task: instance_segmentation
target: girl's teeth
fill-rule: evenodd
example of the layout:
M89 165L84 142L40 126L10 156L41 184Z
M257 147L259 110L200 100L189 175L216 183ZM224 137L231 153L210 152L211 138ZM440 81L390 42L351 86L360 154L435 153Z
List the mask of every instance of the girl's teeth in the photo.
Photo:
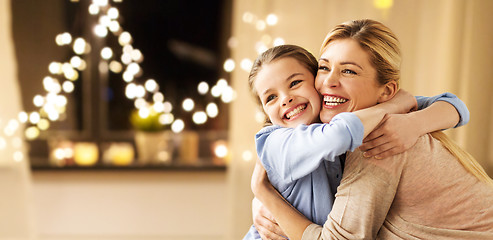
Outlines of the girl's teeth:
M306 105L301 105L297 107L288 113L286 114L286 118L289 119L293 116L294 116L298 114L306 108Z

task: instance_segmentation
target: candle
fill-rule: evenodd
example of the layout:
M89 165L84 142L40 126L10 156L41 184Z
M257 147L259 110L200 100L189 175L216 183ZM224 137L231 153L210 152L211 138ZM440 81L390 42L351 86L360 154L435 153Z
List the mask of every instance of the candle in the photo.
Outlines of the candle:
M73 143L69 141L65 140L51 140L49 141L50 151L50 164L55 166L62 167L68 165L72 165L73 163L74 152Z
M74 160L77 165L84 166L91 166L95 164L98 160L99 156L99 152L98 147L95 143L85 142L79 142L74 145Z
M193 165L198 163L198 156L199 140L199 136L197 132L191 131L185 131L181 133L180 132L180 136L179 157L181 162L188 165Z
M213 142L211 148L212 146L212 150L213 156L212 161L214 165L223 165L227 163L229 158L230 154L227 143L225 140L218 140L214 142Z
M134 150L131 144L129 143L111 143L110 147L106 150L105 154L107 154L107 156L112 164L122 166L131 165L134 160Z

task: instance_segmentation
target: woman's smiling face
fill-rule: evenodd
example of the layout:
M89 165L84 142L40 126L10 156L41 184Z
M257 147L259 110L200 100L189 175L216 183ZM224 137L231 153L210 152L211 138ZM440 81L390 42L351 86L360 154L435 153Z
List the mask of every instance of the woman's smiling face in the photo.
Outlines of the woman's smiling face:
M384 89L378 82L376 78L377 74L375 67L371 64L368 53L360 46L358 42L352 39L343 39L339 40L335 40L327 45L322 54L319 61L319 68L315 83L316 88L322 96L322 108L320 114L320 121L327 123L337 114L343 112L351 112L376 105Z
M257 76L254 85L255 90L258 94L265 112L268 116L272 123L284 127L295 127L301 124L310 124L318 120L321 104L320 96L316 90L314 84L314 76L308 69L293 58L289 57L285 57L274 61L264 65Z

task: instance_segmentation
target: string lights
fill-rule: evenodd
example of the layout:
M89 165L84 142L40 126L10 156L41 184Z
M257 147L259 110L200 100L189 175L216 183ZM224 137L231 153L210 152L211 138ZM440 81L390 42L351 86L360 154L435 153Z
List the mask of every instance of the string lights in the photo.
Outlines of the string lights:
M105 38L110 34L116 36L122 49L121 55L117 55L110 47L103 47L99 54L101 58L100 70L105 69L117 74L121 74L122 82L125 86L125 96L132 101L140 116L147 117L151 111L159 113L159 122L164 125L170 125L171 130L176 133L183 131L186 127L184 121L173 114L174 106L166 100L163 91L155 79L148 79L142 85L136 81L142 72L140 65L144 58L142 52L132 46L133 39L131 34L123 29L119 23L119 12L117 8L110 5L109 0L93 0L88 9L89 14L98 18L97 24L93 28L94 37ZM42 83L45 93L33 96L33 103L37 110L30 112L21 111L15 119L9 119L7 123L0 121L0 128L4 136L0 135L0 150L5 149L9 142L14 146L22 145L22 140L14 136L17 131L22 131L26 139L31 140L38 138L41 132L49 129L50 123L64 118L66 107L68 103L66 95L73 93L75 86L74 82L79 80L80 72L85 70L87 66L84 56L90 53L92 49L90 44L82 37L73 36L66 31L55 36L55 43L59 46L69 46L74 54L65 62L51 62L48 66L49 75L43 78ZM275 38L264 32L270 27L275 26L278 22L278 17L274 14L269 14L263 19L250 12L245 12L242 17L243 22L250 25L261 33L261 39L254 44L254 49L258 55L270 47L284 44L284 39L279 37ZM209 95L226 103L230 103L235 99L236 93L226 80L221 78L212 87L206 82L200 82L197 86L197 92L201 95ZM191 112L193 123L198 125L203 124L210 118L216 118L219 114L219 108L214 101L209 102L204 109L197 108L192 98L186 97L180 102L183 110ZM226 59L223 65L224 72L231 72L237 69L237 65L244 71L249 72L254 62L248 58L242 58L238 65L233 59ZM238 47L238 41L235 37L231 37L226 45L231 48ZM247 149L243 154L244 161L250 161L253 154ZM22 152L16 151L13 156L15 161L23 160ZM262 122L264 119L257 116L257 121ZM26 124L25 128L20 127ZM122 2L117 0L112 2Z
M144 57L141 51L132 46L133 39L130 33L123 30L119 23L119 12L117 8L110 5L109 0L93 0L88 9L89 13L98 18L98 22L93 28L93 33L96 37L105 38L110 34L116 36L119 44L122 48L122 56L116 56L114 51L109 47L103 47L100 53L101 60L109 63L106 69L117 74L121 74L125 86L125 96L129 99L134 101L134 105L142 118L151 110L163 115L160 119L161 124L170 125L178 121L171 129L175 132L179 132L185 129L184 121L176 118L172 112L173 106L169 101L165 101L164 95L160 90L159 84L153 79L147 79L143 85L136 82L137 77L142 71L140 64ZM48 129L51 121L57 121L65 113L67 98L62 94L71 94L74 90L74 82L79 79L80 72L86 69L86 63L82 57L91 52L91 46L83 37L74 38L68 31L57 35L55 41L58 46L71 46L74 54L68 62L53 62L49 64L48 69L53 76L46 76L43 80L43 85L46 95L36 95L33 99L33 103L40 110L29 113L21 112L15 121L32 125L25 129L24 135L29 141L39 137L40 132ZM225 79L219 79L213 87L203 81L197 86L198 94L203 95L209 93L215 98L220 98L225 104L235 100L235 91L230 87ZM203 124L210 118L214 118L219 115L217 105L213 102L208 103L206 111L196 108L192 98L186 97L182 104L184 111L193 112L193 123L198 124ZM8 125L8 133L14 131L13 125ZM152 101L146 101L149 96Z

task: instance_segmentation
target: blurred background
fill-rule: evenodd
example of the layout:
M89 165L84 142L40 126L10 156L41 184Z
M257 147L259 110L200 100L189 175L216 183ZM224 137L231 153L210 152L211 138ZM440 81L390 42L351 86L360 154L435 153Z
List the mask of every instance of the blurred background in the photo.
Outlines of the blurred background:
M241 239L251 224L251 204L250 177L255 161L254 135L262 126L263 114L248 90L247 77L252 63L258 54L270 47L284 43L301 45L318 57L320 45L328 31L337 24L353 19L368 18L380 21L392 29L400 39L403 57L401 86L416 95L433 95L450 91L466 102L471 114L469 125L445 132L481 163L489 175L493 177L493 110L492 106L493 74L493 15L493 0L311 0L301 3L293 0L137 1L133 0L53 0L48 2L29 0L1 0L0 5L0 108L0 239L80 240L112 239L184 239Z

